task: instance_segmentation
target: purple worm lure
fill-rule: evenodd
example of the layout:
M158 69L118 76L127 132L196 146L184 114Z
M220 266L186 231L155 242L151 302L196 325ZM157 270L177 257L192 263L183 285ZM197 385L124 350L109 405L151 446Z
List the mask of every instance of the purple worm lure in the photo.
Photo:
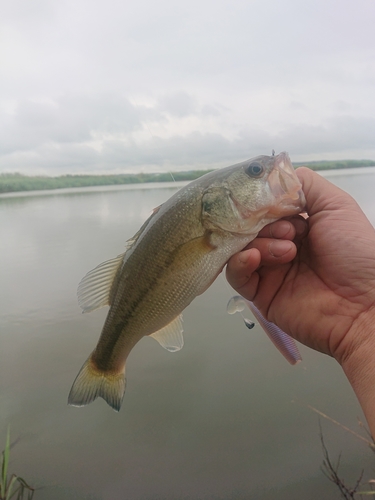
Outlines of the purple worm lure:
M253 303L245 299L241 296L234 296L229 301L227 307L227 313L232 314L238 312L242 313L246 306L248 307L265 332L276 347L289 363L293 365L299 363L302 359L295 341L286 333L273 323L265 319L261 313ZM255 325L251 320L244 318L241 314L247 327L251 328Z

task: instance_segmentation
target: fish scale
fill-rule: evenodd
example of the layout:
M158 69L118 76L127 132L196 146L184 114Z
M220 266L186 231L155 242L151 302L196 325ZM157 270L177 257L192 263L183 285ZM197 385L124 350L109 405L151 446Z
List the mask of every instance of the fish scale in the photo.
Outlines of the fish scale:
M125 253L99 266L85 276L79 286L79 302L84 311L90 311L105 304L110 306L97 346L81 369L73 384L68 400L69 404L83 406L102 396L115 411L120 409L125 390L125 362L135 344L145 336L150 336L170 351L180 350L183 345L181 313L195 297L204 292L213 282L231 256L245 247L265 225L282 217L299 213L304 208L305 202L301 187L287 154L281 153L276 156L260 156L223 169L211 172L187 185L156 209L128 244Z

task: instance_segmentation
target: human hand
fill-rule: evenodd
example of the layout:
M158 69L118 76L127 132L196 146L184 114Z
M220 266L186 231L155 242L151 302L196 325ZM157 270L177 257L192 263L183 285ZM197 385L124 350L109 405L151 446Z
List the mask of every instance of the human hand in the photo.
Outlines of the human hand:
M352 197L309 169L301 168L296 171L306 196L309 231L304 234L301 219L295 218L290 219L296 230L291 228L282 235L283 222L279 221L265 228L246 250L232 257L227 266L227 280L241 295L255 303L265 317L276 324L288 334L308 346L334 357L342 366L358 398L370 427L370 431L375 434L375 230ZM278 257L272 249L281 245L285 247ZM269 237L286 239L278 241Z
M349 355L366 341L372 333L363 325L375 324L375 231L353 198L317 174L306 168L301 168L297 170L307 201L309 232L304 235L304 222L296 217L290 219L295 229L290 228L282 235L289 223L278 222L264 228L248 249L232 257L227 265L227 280L242 296L253 301L267 319L275 323L287 333L306 345L333 356L342 364ZM277 250L281 245L285 246L283 255L277 256L271 246ZM278 241L269 239L269 237L286 239ZM300 245L299 252L292 240Z

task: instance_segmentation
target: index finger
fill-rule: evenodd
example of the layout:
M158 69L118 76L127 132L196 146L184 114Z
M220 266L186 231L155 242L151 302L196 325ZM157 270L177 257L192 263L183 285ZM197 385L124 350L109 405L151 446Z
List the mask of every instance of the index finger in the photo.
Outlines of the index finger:
M308 230L308 224L305 218L299 215L295 215L288 218L281 219L266 226L258 233L258 238L269 238L282 239L293 240L296 238L302 238L307 234Z

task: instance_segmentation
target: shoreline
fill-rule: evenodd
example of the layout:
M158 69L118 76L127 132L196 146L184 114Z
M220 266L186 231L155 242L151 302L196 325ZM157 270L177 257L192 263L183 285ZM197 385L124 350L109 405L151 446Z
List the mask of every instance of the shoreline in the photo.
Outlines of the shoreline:
M129 191L143 189L147 190L164 188L171 189L182 187L192 181L170 181L166 182L155 182L126 184L106 185L59 188L49 189L33 190L17 191L0 193L0 199L4 198L23 197L51 195L69 194L92 193L102 192L119 191Z
M82 186L60 187L36 189L28 189L12 190L0 192L0 199L6 198L50 195L69 194L88 193L92 192L111 191L146 189L156 189L163 188L172 189L182 187L200 176L186 180L168 181L133 182L110 184L106 183L93 185ZM375 165L371 166L348 167L329 169L311 169L325 177L334 177L342 175L358 175L371 173L375 173ZM36 177L20 176L24 179L32 179ZM297 168L304 165L296 165Z

